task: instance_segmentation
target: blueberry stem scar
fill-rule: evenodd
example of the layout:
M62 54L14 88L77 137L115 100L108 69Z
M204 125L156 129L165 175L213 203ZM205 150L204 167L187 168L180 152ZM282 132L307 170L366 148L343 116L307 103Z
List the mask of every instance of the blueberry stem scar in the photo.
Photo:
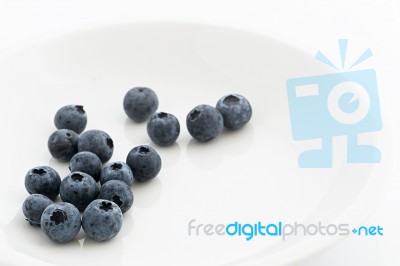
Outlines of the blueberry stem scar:
M106 141L107 145L111 150L113 147L113 142L111 138L107 138Z
M168 114L163 112L160 112L158 115L159 118L164 118L168 117Z
M197 118L201 112L202 111L195 110L190 114L190 118L193 120Z
M42 175L46 174L46 171L42 169L34 169L32 172L35 174Z
M122 168L122 164L119 163L115 163L111 165L111 168L114 170L120 170Z
M71 175L72 180L80 182L82 181L83 177L82 175L78 173L75 173Z
M113 209L112 204L109 202L107 202L103 201L101 207L100 205L100 209L101 209L107 212L108 211Z
M118 205L118 206L122 206L123 203L118 195L113 195L112 197L112 201Z
M141 154L145 154L149 153L150 150L148 148L141 146L139 149L139 153Z
M50 218L51 221L55 222L56 225L63 223L67 220L68 220L67 214L64 211L57 209L52 213L52 216Z
M85 112L85 110L84 110L82 105L75 105L75 109L80 113L84 114Z
M239 98L237 98L237 97L233 95L230 95L226 97L223 101L225 104L230 105L235 104L239 102Z

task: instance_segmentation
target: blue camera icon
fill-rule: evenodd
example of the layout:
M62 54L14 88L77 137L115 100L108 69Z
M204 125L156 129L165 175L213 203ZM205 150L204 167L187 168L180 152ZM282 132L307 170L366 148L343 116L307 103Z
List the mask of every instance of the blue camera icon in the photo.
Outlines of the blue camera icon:
M347 135L347 163L379 163L381 159L381 153L376 147L367 145L358 145L357 140L357 133L372 132L382 129L376 74L373 69L363 70L289 79L286 83L293 140L299 140L321 139L321 149L305 151L299 157L299 166L303 168L324 168L332 167L332 137Z

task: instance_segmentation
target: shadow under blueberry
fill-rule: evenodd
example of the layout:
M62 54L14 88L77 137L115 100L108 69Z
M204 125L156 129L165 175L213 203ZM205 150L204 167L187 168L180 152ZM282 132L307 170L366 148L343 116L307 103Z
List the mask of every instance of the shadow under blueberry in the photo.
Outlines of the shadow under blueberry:
M4 233L5 239L12 249L18 252L39 260L50 262L59 265L66 266L74 264L81 264L80 259L81 249L78 240L79 235L83 231L81 228L81 231L75 239L66 243L56 243L49 239L42 231L39 226L32 226L26 221L21 209L11 220L11 221L2 228Z
M124 134L127 139L133 144L136 145L140 145L144 143L149 143L150 139L147 134L147 123L145 122L136 122L128 118L126 118L124 126Z
M59 175L60 175L61 179L70 173L69 168L69 162L62 162L53 158L50 158L48 163L48 167L49 166L56 170Z
M205 170L211 170L220 166L223 161L225 156L240 156L246 153L252 145L254 140L254 129L251 123L248 123L242 128L235 130L229 130L224 128L220 135L216 137L216 138L206 142L200 142L192 138L186 145L186 149L188 157L193 164L198 167Z
M124 244L121 232L125 224L124 220L121 230L118 235L111 239L103 242L98 242L90 238L85 235L85 238L80 239L81 248L80 260L78 265L122 265L124 254Z
M161 195L163 189L162 184L158 176L156 176L156 177L150 180L144 182L134 181L133 185L132 186L132 190L134 197L133 207L143 208L147 208L151 206L160 199Z
M160 146L152 142L151 141L151 146L155 148L159 154L162 160L162 168L167 168L174 167L178 162L180 158L181 154L181 150L180 145L176 142L172 144L169 146Z
M124 214L122 228L118 235L108 241L98 242L88 238L82 228L77 236L71 241L66 243L57 243L52 241L44 234L39 226L32 226L26 221L21 209L10 222L1 228L5 237L4 239L13 250L39 260L48 262L63 266L76 265L118 265L122 264L124 249L124 244L123 240L133 234L134 222L131 211Z

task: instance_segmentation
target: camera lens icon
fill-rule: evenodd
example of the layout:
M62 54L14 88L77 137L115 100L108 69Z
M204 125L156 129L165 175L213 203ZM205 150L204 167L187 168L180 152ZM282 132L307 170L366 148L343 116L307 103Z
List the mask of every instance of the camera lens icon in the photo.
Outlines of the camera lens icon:
M321 168L332 167L332 137L347 135L347 163L378 163L381 159L380 151L372 145L359 145L357 139L359 133L372 132L380 130L382 126L376 78L376 74L373 69L363 70L289 79L286 84L287 88L290 118L293 138L298 141L302 140L321 139L321 149L306 151L299 155L299 166L306 168Z
M370 98L368 93L365 88L358 83L349 81L345 81L340 83L333 88L329 94L327 104L329 113L334 119L340 123L345 124L355 124L360 122L367 116L370 109Z

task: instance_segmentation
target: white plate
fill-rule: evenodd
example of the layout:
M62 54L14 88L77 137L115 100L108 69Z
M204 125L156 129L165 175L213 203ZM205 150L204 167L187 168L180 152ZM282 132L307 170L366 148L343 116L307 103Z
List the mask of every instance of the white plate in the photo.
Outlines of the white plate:
M269 265L291 263L312 255L339 239L335 237L293 237L285 241L271 237L256 237L248 242L242 237L188 236L188 222L193 218L198 223L227 223L238 221L242 223L271 222L342 222L357 225L369 215L380 198L382 191L390 176L394 158L392 129L383 109L384 130L363 136L363 140L379 147L383 155L381 164L347 164L341 156L345 153L344 142L339 138L335 141L333 169L299 169L297 163L299 152L310 148L309 142L296 142L292 139L285 81L290 78L328 73L328 69L308 55L270 38L232 29L203 25L171 23L148 23L114 26L83 31L35 45L0 62L1 111L2 169L0 232L3 264L70 265L226 265L270 263ZM156 147L163 159L163 167L159 176L149 183L132 186L135 196L134 206L125 216L122 230L117 237L107 243L97 243L86 238L82 231L73 242L62 245L53 244L38 228L33 228L25 221L21 211L22 202L28 194L24 187L24 176L30 168L40 165L51 165L64 177L68 172L67 165L53 160L47 149L47 138L54 131L53 116L59 107L72 103L85 105L89 120L87 129L101 129L109 133L114 140L115 150L112 160L125 160L128 151L137 145L150 143L144 124L136 124L127 119L122 107L123 96L130 87L139 86L150 86L157 92L160 102L159 110L174 113L181 122L181 135L176 145L166 148ZM214 105L222 95L239 92L249 99L253 107L253 118L246 127L236 132L225 132L218 138L208 143L200 144L190 138L185 126L186 113L195 105L203 103Z

